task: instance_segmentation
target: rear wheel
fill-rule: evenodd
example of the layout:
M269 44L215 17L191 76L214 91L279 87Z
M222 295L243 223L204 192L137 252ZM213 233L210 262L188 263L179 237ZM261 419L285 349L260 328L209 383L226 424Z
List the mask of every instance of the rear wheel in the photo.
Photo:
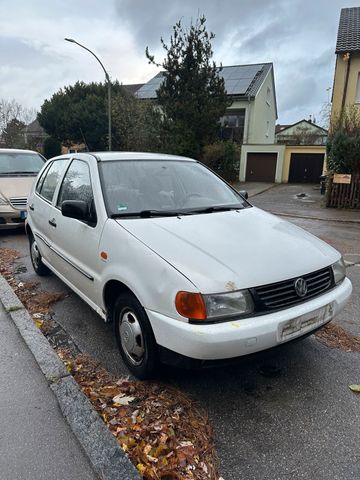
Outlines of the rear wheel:
M123 360L130 371L137 377L141 379L145 379L154 376L158 365L157 358L157 347L150 323L145 311L135 296L128 293L120 293L117 298L113 312L115 334L118 346Z
M30 256L33 267L37 275L42 276L47 276L51 274L51 272L49 268L42 263L42 258L39 250L37 244L33 235L31 235L29 240L30 246Z

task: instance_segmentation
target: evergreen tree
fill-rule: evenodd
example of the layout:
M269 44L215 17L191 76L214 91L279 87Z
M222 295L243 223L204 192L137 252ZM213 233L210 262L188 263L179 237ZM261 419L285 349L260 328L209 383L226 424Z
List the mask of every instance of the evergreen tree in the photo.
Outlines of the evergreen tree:
M163 149L173 153L199 158L204 146L215 141L218 135L219 120L229 105L223 79L217 74L221 71L212 60L213 53L211 41L214 37L214 33L207 33L205 16L201 16L188 30L184 29L180 21L174 26L169 46L161 37L161 43L166 53L166 57L161 64L157 64L147 48L146 55L150 63L160 66L164 69L164 80L157 91L157 100L163 114L163 127L162 131Z

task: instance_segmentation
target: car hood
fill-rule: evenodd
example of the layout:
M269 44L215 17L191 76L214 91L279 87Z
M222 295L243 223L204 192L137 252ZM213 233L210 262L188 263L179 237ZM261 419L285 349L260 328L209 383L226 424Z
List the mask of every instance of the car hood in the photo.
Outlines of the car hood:
M138 219L117 219L118 223L139 240L164 259L185 276L203 293L213 293L255 287L303 275L330 265L340 259L340 254L330 246L297 226L254 207L242 210L177 217Z
M29 194L36 175L32 176L28 176L24 177L16 176L11 176L13 177L8 176L0 177L0 194L7 198L14 197L27 197Z

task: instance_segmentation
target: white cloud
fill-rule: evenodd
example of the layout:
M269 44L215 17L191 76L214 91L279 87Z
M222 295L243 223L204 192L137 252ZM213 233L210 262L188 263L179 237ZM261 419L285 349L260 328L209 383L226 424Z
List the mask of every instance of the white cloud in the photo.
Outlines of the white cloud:
M185 26L203 12L207 18L208 28L216 33L214 44L214 58L225 65L247 63L274 62L279 110L279 120L284 123L291 123L319 111L327 96L326 90L332 83L335 45L340 9L353 3L340 0L312 2L308 1L264 0L233 0L208 2L204 0L173 2L162 0L104 0L74 0L70 2L55 0L10 1L2 0L0 4L0 73L1 97L14 98L25 106L39 108L41 104L61 87L81 80L85 82L103 81L104 75L100 66L90 54L79 47L64 41L64 37L72 37L92 50L98 55L112 77L124 83L143 83L157 73L157 68L147 62L144 52L147 45L160 61L165 54L160 47L160 37L169 38L172 25L181 18Z

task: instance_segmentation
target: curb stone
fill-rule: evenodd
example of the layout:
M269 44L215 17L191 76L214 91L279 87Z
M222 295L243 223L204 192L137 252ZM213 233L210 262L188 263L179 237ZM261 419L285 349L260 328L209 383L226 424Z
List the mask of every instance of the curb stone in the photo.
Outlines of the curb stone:
M101 480L142 480L134 466L119 446L117 442L97 413L72 376L66 369L64 365L40 330L35 325L30 315L5 279L0 274L0 300L9 316L15 324L24 341L30 350L48 382L51 389L56 397L63 415L77 439L87 455L94 469L99 476Z

